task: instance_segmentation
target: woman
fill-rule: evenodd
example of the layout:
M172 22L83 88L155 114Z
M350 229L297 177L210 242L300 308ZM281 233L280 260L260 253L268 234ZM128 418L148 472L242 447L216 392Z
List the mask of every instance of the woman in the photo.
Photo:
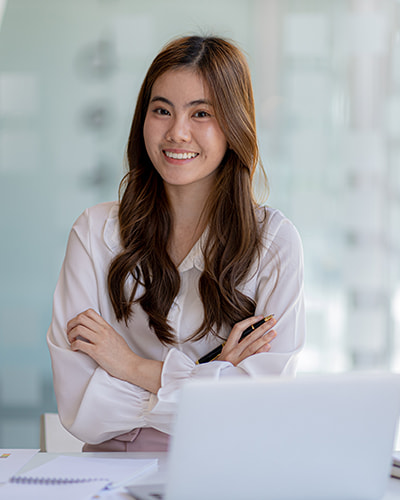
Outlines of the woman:
M294 373L296 356L304 342L303 269L301 241L295 228L279 211L256 205L252 193L252 180L259 160L252 89L247 63L239 49L221 38L192 36L178 39L166 46L151 64L139 94L127 148L129 171L123 184L121 201L101 204L85 211L73 226L54 298L53 317L47 338L52 360L55 389L61 421L70 432L86 443L84 450L161 451L167 449L180 388L184 381L201 377L250 376ZM218 359L196 365L197 360L226 340ZM271 313L275 315L241 341L244 330Z

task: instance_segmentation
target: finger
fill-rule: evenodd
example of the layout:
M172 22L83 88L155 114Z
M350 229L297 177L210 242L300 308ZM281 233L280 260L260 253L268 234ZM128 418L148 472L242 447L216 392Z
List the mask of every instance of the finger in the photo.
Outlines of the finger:
M83 337L88 339L90 335L95 329L95 325L90 322L91 321L82 317L78 320L70 322L67 326L67 336L69 341L72 342L79 336Z
M263 322L260 325L253 329L254 332L258 332L258 333L262 332L266 332L270 329L276 324L276 320L273 315L269 315L269 316L263 318Z
M239 322L234 325L231 331L227 340L227 344L233 344L239 342L241 336L244 331L244 330L263 318L262 314L257 316L253 316Z
M271 348L271 345L269 344L267 344L263 346L258 350L253 354L255 354L269 352Z
M277 321L274 316L275 315L270 315L265 318L265 326L266 324L269 329L277 323ZM262 324L261 326L263 326Z
M104 322L103 318L95 311L93 309L89 309L80 313L70 320L67 324L67 330L74 328L76 325L81 324L85 324L89 321L93 322L94 323L99 323L102 321Z
M271 342L277 336L277 332L275 330L271 330L266 334L265 334L263 338L264 338L269 342Z
M89 328L85 327L81 325L78 325L78 326L71 330L67 335L70 342L71 343L77 340L78 339L80 339L87 342L94 343L99 337L97 333Z
M276 332L273 331L255 340L247 347L242 351L242 356L247 357L253 354L260 352L268 352L271 348L270 342L276 337Z
M71 343L71 349L74 351L79 351L89 355L89 356L93 357L93 348L94 348L93 344L92 344L81 339L77 339L72 342Z
M85 311L86 316L90 319L95 323L103 327L108 327L109 325L99 313L93 309L87 309L89 310Z
M262 337L267 334L268 331L271 331L271 329L276 323L276 322L275 318L271 317L270 319L258 327L252 332L239 342L241 344L245 347L255 340Z
M74 329L80 326L82 326L88 329L95 331L100 324L100 319L102 320L101 316L98 315L95 311L91 310L87 310L79 314L75 317L70 320L67 324L67 336Z
M247 357L259 352L268 352L270 349L269 343L278 335L274 330L270 330L267 334L255 337L252 334L251 338L247 338L241 342L237 345L237 349L243 348L242 350L238 355L243 359L247 358Z

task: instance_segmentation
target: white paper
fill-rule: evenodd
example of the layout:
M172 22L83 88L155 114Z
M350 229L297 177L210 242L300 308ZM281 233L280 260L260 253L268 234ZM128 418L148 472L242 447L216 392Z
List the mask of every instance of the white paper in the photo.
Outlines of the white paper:
M40 450L37 449L0 449L0 483L8 481L11 477L15 474Z
M79 456L80 457L60 456L39 466L25 474L21 477L27 478L62 479L69 480L73 479L100 480L104 480L115 486L126 481L129 481L141 474L156 470L158 462L157 459L138 459L116 458L103 458Z
M29 499L52 500L85 500L90 499L102 489L108 483L105 481L94 481L96 482L78 483L55 485L40 485L22 484L8 483L4 485L0 485L0 497L9 500L25 500Z

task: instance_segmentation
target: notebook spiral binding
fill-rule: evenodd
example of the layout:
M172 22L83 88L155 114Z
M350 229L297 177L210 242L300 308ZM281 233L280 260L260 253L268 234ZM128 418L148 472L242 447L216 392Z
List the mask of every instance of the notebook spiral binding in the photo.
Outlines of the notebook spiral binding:
M104 478L83 478L79 479L69 478L48 478L34 477L14 476L9 480L11 483L24 484L54 485L64 484L83 483L98 481L109 481Z

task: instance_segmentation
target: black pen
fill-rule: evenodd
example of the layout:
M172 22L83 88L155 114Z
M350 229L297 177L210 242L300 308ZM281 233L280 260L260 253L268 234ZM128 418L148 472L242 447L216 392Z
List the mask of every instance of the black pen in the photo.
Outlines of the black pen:
M195 364L202 364L213 360L221 353L222 349L226 342L225 342L214 349L199 359ZM264 323L270 320L273 316L275 315L271 314L247 328L246 328L242 334L239 342L242 340Z

